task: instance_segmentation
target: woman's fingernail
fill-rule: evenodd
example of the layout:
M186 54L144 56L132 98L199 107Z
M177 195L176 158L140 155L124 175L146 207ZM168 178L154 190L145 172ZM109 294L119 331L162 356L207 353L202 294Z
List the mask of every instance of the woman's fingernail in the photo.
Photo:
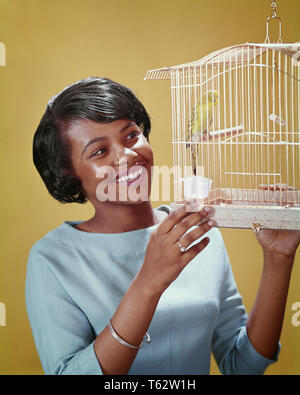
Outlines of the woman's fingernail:
M204 207L204 211L208 212L207 213L211 212L212 209L210 207L206 206Z
M194 200L190 201L186 204L186 211L196 211L196 210L198 206L197 202Z
M213 221L211 220L209 220L208 223L209 226L211 227L215 225Z

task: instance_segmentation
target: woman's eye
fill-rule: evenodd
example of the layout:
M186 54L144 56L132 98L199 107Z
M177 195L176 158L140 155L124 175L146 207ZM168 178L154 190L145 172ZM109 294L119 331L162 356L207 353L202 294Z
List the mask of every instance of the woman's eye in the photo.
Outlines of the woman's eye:
M105 148L102 148L94 152L91 156L92 157L96 156L100 156L105 152Z
M140 133L137 131L133 131L126 137L130 139L131 139L138 136Z

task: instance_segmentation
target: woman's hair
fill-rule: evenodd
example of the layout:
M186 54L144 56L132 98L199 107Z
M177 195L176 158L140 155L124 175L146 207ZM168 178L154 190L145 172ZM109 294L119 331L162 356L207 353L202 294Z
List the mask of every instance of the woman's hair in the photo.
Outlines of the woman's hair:
M151 125L150 119L143 105L130 89L107 78L91 77L81 80L67 87L57 95L51 98L35 133L33 140L33 162L49 192L54 198L63 203L86 203L87 199L80 180L74 173L70 155L70 149L65 132L66 132L74 120L84 119L102 123L109 123L121 119L129 119L135 122L142 130L148 142Z

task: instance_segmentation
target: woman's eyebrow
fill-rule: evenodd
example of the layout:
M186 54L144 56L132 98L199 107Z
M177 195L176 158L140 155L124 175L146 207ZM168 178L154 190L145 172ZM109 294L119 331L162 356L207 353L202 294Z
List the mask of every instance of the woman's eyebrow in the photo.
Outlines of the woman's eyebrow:
M102 141L107 139L107 136L100 136L92 139L86 144L82 152L81 156L83 156L84 153L90 145L96 142ZM135 125L135 122L131 121L130 122L120 129L120 133L124 132L129 127Z

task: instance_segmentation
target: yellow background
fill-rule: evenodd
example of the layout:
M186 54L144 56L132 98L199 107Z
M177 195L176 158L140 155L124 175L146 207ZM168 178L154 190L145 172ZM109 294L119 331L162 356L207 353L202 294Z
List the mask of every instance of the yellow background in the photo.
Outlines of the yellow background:
M57 202L49 195L32 163L32 138L49 98L70 83L87 76L105 76L131 87L142 100L152 117L152 129L150 140L155 154L155 164L172 166L171 123L171 105L169 81L144 81L144 75L148 69L188 62L198 59L212 51L237 43L265 41L265 20L271 13L270 0L53 0L0 0L0 41L5 43L7 51L7 66L0 69L1 187L1 238L0 301L6 305L7 326L0 328L0 374L43 374L35 348L25 309L24 294L25 273L28 253L33 243L65 220L89 219L93 212L90 205L64 205ZM246 230L222 229L240 293L249 312L254 301L262 267L262 254L252 231ZM291 282L282 335L282 349L279 361L268 369L266 374L300 374L300 327L293 326L291 322L293 302L300 301L300 256L298 252ZM283 42L300 42L300 0L280 0L277 11L283 21ZM212 360L212 374L218 374L218 369ZM153 202L154 207L164 202Z

